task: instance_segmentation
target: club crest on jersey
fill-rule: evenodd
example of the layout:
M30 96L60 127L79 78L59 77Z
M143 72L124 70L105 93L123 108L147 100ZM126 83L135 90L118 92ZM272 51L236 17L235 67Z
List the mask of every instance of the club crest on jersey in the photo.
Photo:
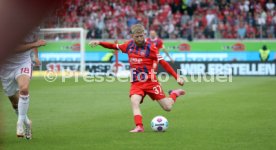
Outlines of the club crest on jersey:
M147 50L143 49L140 51L140 55L144 57L146 53L146 51Z
M133 53L134 49L132 48L131 47L128 51L129 53Z

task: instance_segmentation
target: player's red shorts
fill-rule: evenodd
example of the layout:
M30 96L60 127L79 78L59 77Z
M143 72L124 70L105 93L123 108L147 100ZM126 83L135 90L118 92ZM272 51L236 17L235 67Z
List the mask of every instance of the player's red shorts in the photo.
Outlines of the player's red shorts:
M133 82L132 84L131 82L130 95L131 96L135 94L140 95L143 97L143 98L141 102L142 103L145 96L148 95L149 95L152 100L160 100L166 97L163 90L162 89L161 85L157 82Z

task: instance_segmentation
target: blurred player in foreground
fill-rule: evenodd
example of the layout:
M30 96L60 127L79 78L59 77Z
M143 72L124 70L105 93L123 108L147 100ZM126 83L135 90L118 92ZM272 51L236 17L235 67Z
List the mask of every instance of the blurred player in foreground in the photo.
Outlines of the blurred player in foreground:
M160 53L160 50L164 51L164 52L168 58L169 58L172 63L174 63L174 61L170 56L163 43L163 40L158 37L156 32L153 30L151 30L150 33L149 38L146 38L146 42L147 41L153 44L157 47L157 48Z
M17 127L16 131L17 137L24 137L24 136L28 139L32 139L31 127L32 123L30 119L28 118L27 114L29 106L29 85L32 74L32 68L31 53L32 49L42 46L46 45L46 41L42 40L37 40L37 31L34 31L28 35L25 39L23 44L19 45L15 51L18 52L11 57L6 59L5 63L1 65L0 72L0 77L5 94L8 96L16 113L18 116ZM25 125L25 131L23 130Z
M124 53L128 54L129 61L131 70L131 81L130 96L134 119L136 127L129 132L144 132L144 129L142 121L142 114L140 108L140 104L142 103L145 96L148 95L150 96L152 100L156 100L165 111L170 111L178 96L184 95L185 91L181 89L173 90L169 93L171 95L167 98L159 83L156 78L155 71L159 62L169 74L170 73L177 81L179 85L183 86L184 82L177 74L173 69L167 62L163 60L162 56L158 52L158 50L155 45L150 43L145 40L145 30L143 26L139 24L131 26L131 35L133 39L128 41L123 44L116 44L105 42L95 41L91 41L89 44L93 47L100 45L106 48L117 50L120 50Z

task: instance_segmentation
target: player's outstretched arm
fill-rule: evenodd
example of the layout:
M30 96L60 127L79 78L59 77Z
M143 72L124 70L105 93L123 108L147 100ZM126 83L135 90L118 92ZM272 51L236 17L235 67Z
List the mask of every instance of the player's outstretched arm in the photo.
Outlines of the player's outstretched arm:
M38 56L38 49L36 48L34 48L33 52L34 50L34 58L35 66L40 66L41 64L41 63Z
M174 62L174 61L171 57L168 52L165 48L162 49L163 51L170 60L173 64Z
M24 52L34 48L39 48L37 47L43 46L47 44L45 40L38 40L38 41L30 43L24 44L19 45L15 50L17 52Z
M106 42L95 41L91 41L90 43L89 41L89 45L92 47L96 47L97 45L101 45L101 46L106 48L111 49L117 50L117 45L116 47L117 44Z
M177 81L179 85L183 86L184 84L184 80L181 78L179 76L170 65L170 64L166 62L166 61L162 59L162 60L159 61L159 62L165 70L173 76Z

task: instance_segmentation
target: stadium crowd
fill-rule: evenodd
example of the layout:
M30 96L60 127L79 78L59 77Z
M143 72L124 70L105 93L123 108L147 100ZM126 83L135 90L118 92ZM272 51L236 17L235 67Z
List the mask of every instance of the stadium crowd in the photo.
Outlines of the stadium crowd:
M149 30L156 30L158 34L161 38L168 38L173 39L177 38L198 39L205 39L222 38L226 39L239 38L276 38L276 13L275 0L103 0L67 0L63 8L58 10L55 17L50 17L44 22L43 27L83 27L88 30L87 38L117 38L121 39L128 38L129 29L132 24L141 23Z

